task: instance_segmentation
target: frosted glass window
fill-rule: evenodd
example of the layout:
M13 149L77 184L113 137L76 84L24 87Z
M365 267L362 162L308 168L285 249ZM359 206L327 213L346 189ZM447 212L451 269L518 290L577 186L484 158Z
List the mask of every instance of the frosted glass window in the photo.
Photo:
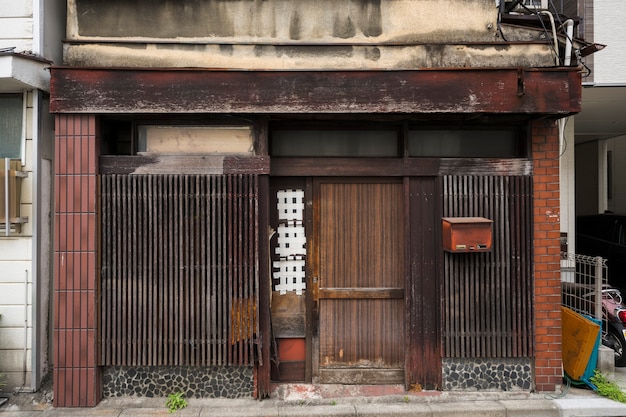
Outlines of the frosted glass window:
M152 126L144 125L138 127L138 153L178 154L208 154L212 153L225 154L253 154L251 127L188 126Z
M271 156L294 157L399 157L398 134L396 130L277 130L272 132L271 139Z
M409 135L409 155L416 157L494 157L502 158L522 156L518 142L518 133L514 130L410 130Z
M9 95L5 96L0 96L0 158L20 159L21 155L23 120L23 104L22 95Z

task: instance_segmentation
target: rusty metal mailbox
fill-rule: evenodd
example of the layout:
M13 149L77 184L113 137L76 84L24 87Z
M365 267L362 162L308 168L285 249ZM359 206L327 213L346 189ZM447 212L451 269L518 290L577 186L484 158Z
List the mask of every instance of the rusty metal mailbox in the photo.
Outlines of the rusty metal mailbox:
M492 250L493 221L482 217L448 217L442 218L443 240L444 251L457 253L460 252L488 252Z

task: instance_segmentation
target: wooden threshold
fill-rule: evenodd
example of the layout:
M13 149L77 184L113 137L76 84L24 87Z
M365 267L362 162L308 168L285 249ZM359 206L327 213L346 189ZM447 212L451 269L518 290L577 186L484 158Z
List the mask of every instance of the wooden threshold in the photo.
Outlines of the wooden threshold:
M398 368L381 369L365 368L320 368L316 383L327 384L369 385L404 384L404 369Z

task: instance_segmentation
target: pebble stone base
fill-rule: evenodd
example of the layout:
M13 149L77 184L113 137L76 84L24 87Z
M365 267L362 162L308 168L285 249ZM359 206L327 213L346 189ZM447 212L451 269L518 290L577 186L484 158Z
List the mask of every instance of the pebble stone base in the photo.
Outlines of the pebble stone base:
M532 386L532 363L530 358L500 359L451 358L443 360L443 391L530 391Z
M253 367L106 367L103 373L103 397L135 396L148 397L166 397L171 393L183 392L187 398L250 398L253 394Z

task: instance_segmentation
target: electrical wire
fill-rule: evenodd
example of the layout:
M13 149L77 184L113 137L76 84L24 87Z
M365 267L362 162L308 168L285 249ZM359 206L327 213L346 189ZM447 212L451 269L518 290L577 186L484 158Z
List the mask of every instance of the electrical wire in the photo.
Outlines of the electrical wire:
M571 383L572 383L571 379L565 373L564 377L566 384L565 388L561 393L557 395L550 394L546 394L545 393L544 398L552 400L563 398L564 396L568 394L571 387Z
M566 136L565 131L567 124L569 121L569 117L566 117L564 123L563 121L563 126L560 133L562 134L562 148L561 152L559 156L560 157L564 155L567 149L568 144Z

